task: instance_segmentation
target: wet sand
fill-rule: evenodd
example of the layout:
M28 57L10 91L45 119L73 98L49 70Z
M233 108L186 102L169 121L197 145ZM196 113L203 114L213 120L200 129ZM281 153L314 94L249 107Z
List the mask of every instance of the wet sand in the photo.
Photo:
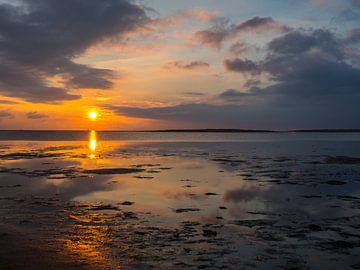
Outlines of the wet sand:
M0 269L250 269L360 269L359 253L360 249L360 142L302 142L276 142L168 143L136 143L102 142L95 150L80 142L15 142L2 142L0 150Z
M19 269L27 269L31 270L40 269L52 269L56 270L65 269L89 269L88 266L80 265L76 265L72 259L62 256L58 253L52 251L42 243L36 239L36 236L31 237L30 235L18 230L0 227L0 246L2 247L0 250L0 269L6 270ZM97 269L96 267L91 269Z

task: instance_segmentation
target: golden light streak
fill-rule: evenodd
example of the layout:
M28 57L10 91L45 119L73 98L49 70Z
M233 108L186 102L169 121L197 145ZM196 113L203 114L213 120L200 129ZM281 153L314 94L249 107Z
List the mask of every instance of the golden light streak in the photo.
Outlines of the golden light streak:
M89 145L88 143L89 148L91 151L90 158L92 159L96 157L95 153L97 146L97 139L96 132L95 130L91 130L89 138Z

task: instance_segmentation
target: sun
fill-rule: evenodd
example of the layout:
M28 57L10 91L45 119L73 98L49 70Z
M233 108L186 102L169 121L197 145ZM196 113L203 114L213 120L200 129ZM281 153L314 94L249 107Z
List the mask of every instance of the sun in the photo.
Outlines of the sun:
M88 114L89 119L95 121L96 120L98 115L96 111L90 111Z

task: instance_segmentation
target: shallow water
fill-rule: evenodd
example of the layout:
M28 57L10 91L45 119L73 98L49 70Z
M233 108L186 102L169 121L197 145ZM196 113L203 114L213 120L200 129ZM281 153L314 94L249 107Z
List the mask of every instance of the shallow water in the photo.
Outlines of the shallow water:
M112 133L86 133L88 141L83 141L84 134L50 134L34 135L28 140L4 140L0 144L0 181L1 223L27 233L36 233L39 239L57 253L70 256L74 262L90 267L145 269L153 267L163 269L172 268L279 269L339 269L359 267L360 227L360 161L355 157L360 157L360 134L320 133L313 134L277 133L216 134ZM19 139L24 133L13 136ZM61 141L51 141L54 137Z

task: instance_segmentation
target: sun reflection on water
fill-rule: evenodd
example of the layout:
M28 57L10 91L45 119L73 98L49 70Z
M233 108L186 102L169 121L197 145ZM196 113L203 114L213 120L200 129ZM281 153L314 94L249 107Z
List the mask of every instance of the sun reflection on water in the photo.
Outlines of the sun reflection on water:
M108 250L103 244L109 242L106 236L107 234L107 228L104 223L102 215L96 214L91 214L89 215L82 215L76 216L70 215L69 218L75 222L74 226L69 228L68 235L69 236L62 239L65 248L65 252L75 255L79 263L84 263L95 266L100 265L104 267L103 269L113 269L111 266L111 262L105 257Z
M89 156L92 160L93 159L96 157L95 151L96 153L97 145L97 137L96 132L95 130L91 130L90 132L89 139L89 143L88 145L91 152Z

